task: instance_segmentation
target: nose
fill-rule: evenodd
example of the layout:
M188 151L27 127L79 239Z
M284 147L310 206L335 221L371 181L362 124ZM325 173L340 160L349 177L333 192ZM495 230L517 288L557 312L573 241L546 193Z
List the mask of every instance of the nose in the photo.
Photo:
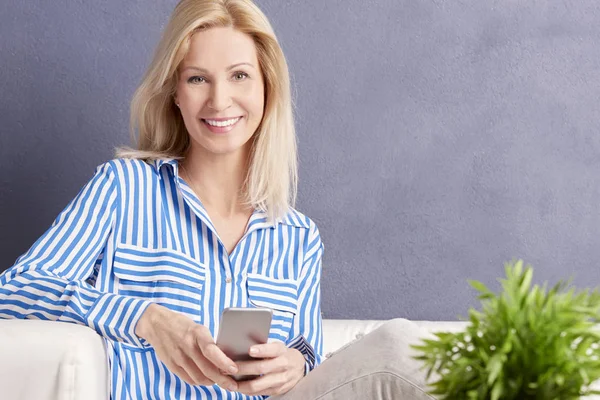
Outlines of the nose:
M228 87L226 83L219 82L215 82L212 86L210 96L208 103L208 107L218 112L226 109L232 104L231 96L229 92Z

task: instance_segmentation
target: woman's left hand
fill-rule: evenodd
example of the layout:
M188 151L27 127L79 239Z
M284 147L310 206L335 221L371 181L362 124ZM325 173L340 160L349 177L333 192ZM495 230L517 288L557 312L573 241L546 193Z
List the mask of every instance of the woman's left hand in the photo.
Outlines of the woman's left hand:
M265 395L269 396L278 395L286 393L290 390L304 377L305 365L305 358L298 350L289 348L280 342L274 342L265 344L252 346L250 352L250 356L261 360L241 361L236 362L238 369L237 375L263 375L252 380L244 381L238 383L238 392L248 395ZM256 353L251 351L257 349Z

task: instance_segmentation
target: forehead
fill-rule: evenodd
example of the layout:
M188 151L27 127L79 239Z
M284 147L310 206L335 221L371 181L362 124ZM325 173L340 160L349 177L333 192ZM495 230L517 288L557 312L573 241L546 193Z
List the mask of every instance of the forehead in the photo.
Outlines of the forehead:
M256 66L257 60L256 48L253 39L248 35L229 27L218 27L197 32L191 37L189 49L182 63L181 67L192 66L200 67L209 70L219 70L236 63L247 62L251 63Z

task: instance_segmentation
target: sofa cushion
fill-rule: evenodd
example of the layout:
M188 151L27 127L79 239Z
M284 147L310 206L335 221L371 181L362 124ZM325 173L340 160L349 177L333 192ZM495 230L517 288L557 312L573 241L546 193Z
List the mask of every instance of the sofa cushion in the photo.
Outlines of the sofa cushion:
M107 400L109 395L108 365L103 339L90 328L69 323L32 320L0 320L0 397L6 399L60 400L64 399L83 400Z
M332 353L349 344L353 341L367 334L380 326L387 321L381 320L347 320L323 319L324 350L324 354L327 355ZM441 331L456 332L465 329L467 322L461 321L411 321L415 328L423 329L423 332L432 332Z

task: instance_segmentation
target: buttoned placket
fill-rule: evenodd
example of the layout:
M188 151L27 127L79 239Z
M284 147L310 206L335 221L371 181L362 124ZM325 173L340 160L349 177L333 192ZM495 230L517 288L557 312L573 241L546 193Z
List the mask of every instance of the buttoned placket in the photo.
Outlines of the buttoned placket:
M240 247L249 236L255 231L259 229L272 228L273 224L266 222L266 216L262 213L255 210L249 219L243 236L238 242L230 255L226 249L208 214L201 201L188 183L179 176L178 165L177 163L173 165L173 171L177 186L185 202L192 211L206 226L217 239L226 257L227 263L224 267L227 296L231 298L234 287L234 272L232 267L235 258ZM184 185L189 191L182 190Z

